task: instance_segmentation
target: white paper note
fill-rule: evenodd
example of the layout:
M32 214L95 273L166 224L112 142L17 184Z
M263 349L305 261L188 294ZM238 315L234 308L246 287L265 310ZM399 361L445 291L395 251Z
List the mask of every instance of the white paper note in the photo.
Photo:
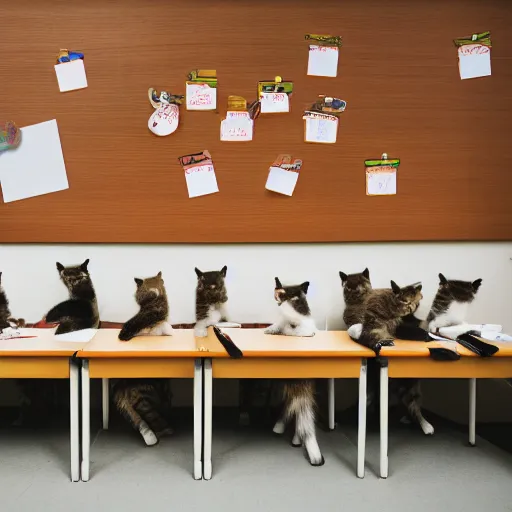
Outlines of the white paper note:
M70 62L54 65L56 73L60 92L64 92L86 88L88 85L85 71L84 62L81 58Z
M325 117L320 116L316 117L305 117L305 142L328 143L336 143L338 124L338 119L334 117Z
M206 84L192 84L186 83L186 104L187 110L216 110L217 89L213 88Z
M252 140L253 134L253 121L250 117L249 113L244 111L240 112L236 111L227 111L226 119L221 121L220 136L221 141L248 141Z
M261 113L278 113L289 112L289 99L288 94L284 93L261 93L260 99Z
M189 197L190 198L206 195L219 192L213 165L210 164L206 165L201 165L189 168L185 170L185 174Z
M98 329L91 328L89 329L84 329L64 334L55 335L55 340L62 342L89 342L95 335Z
M368 171L367 176L367 195L395 195L397 186L396 185L396 172L377 172L373 173Z
M486 46L478 44L473 44L469 45L465 45L458 48L459 62L460 79L467 79L487 76L491 76L491 49Z
M266 184L266 189L271 191L290 196L293 194L298 179L299 173L294 171L291 171L277 167L271 166Z
M337 75L338 62L339 48L337 47L320 46L316 45L309 45L309 54L307 75L313 76L336 77Z
M42 123L22 128L21 144L17 148L5 152L0 155L0 179L4 202L9 202L64 190L69 188L66 171L56 119Z

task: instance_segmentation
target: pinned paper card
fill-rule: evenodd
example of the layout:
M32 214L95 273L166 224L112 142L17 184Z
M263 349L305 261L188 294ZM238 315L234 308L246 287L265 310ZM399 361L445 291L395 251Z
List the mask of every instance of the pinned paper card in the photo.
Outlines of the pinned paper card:
M215 110L217 106L217 79L215 70L194 70L189 75L189 79L186 83L186 104L187 110Z
M336 143L338 124L338 120L336 116L312 112L306 112L303 118L305 121L305 136L304 138L305 142L322 143Z
M155 110L148 120L148 127L151 132L158 136L166 136L174 132L177 128L179 124L179 106L183 101L183 95L172 95L165 91L161 91L160 94L153 88L149 88L148 93L148 97L151 104Z
M58 128L56 119L22 128L22 143L16 148L5 152L0 155L0 179L4 202L9 202L64 190L69 188Z
M188 190L189 198L197 197L214 193L219 192L212 160L209 152L206 150L200 153L182 156L178 158L184 170Z
M289 155L279 155L276 160L269 169L269 173L266 184L266 189L278 193L290 196L292 196L299 177L299 172L302 166L302 160L298 159L294 159Z
M60 91L61 92L66 92L85 88L88 86L86 74L83 60L80 59L69 62L54 65Z
M339 49L342 45L341 36L320 35L314 34L307 34L304 39L317 43L309 45L309 54L307 74L312 76L337 77Z
M284 113L290 111L290 99L293 89L293 82L283 82L281 76L276 76L273 81L260 81L258 84L258 97L261 103L261 113Z
M376 195L395 195L397 190L397 170L400 163L400 159L388 159L387 154L383 153L381 160L365 160L366 174L366 194L371 196Z
M454 42L458 48L459 70L461 79L467 79L487 76L491 76L491 45L490 32L482 32L484 33L474 34L470 37L455 39Z
M220 137L221 141L250 141L253 137L253 125L254 123L250 116L249 112L245 111L228 111L225 119L221 121Z

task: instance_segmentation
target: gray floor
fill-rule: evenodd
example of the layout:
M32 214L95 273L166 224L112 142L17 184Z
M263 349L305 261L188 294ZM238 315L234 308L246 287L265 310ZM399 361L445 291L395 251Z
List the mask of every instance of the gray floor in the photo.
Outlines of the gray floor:
M70 483L67 430L0 430L0 508L2 512L137 511L170 510L182 512L205 510L229 512L338 511L491 512L512 511L512 456L479 438L477 448L467 448L465 435L445 427L439 429L433 437L424 437L417 429L393 428L390 437L390 477L384 481L377 477L379 457L377 432L369 432L366 477L362 480L355 478L356 430L345 426L331 433L319 432L319 441L326 460L324 467L310 467L301 450L290 447L288 438L275 437L270 433L255 429L240 430L220 426L214 430L214 477L210 482L192 480L192 435L182 428L153 448L144 448L135 434L118 426L107 432L100 431L93 437L91 479L88 483Z

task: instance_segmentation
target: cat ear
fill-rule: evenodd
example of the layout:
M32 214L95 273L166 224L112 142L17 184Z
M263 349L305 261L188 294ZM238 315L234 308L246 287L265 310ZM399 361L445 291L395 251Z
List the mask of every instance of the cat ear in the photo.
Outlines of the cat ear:
M275 284L276 289L282 289L283 287L278 277L275 277Z
M202 270L201 272L196 266L195 268L195 272L198 278L202 278L203 274Z
M441 284L443 285L448 283L448 281L442 273L439 273L439 277L440 283Z
M301 289L304 293L305 294L307 294L310 283L311 282L306 281L300 285Z
M58 273L62 272L62 269L63 271L65 267L60 263L58 261L56 264L57 270L60 272Z
M391 285L392 291L396 294L398 294L400 292L400 288L392 279L391 281Z
M81 270L87 272L87 267L90 260L88 259L86 259L80 266Z
M369 269L367 268L366 267L362 273L363 276L367 279L369 279Z
M161 279L162 277L162 273L160 270L157 275L157 277Z
M422 285L421 283L416 285L415 286L415 290L417 291L421 291L422 289Z
M476 292L477 292L482 283L482 279L480 278L476 280L472 283L472 287L475 293Z
M227 266L224 266L221 270L221 272L220 272L223 277L225 277L227 272Z
M344 284L348 277L348 275L343 272L341 272L340 270L339 275L342 281L342 284Z
M139 278L134 278L135 284L136 282L137 287L139 287L143 284L143 280Z

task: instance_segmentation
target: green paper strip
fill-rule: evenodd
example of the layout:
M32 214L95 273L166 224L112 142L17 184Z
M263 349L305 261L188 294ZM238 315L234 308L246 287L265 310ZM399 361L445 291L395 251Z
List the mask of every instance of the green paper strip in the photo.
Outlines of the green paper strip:
M490 35L490 31L480 33L474 34L475 38L471 37L467 37L456 39L454 39L454 42L457 47L473 44L481 44L492 48Z
M321 45L342 47L342 37L340 36L325 35L313 34L305 34L305 40L313 41L318 43Z
M381 160L365 160L365 166L367 167L382 166L386 165L384 166L398 167L400 163L400 159L391 159L385 160L379 159Z

